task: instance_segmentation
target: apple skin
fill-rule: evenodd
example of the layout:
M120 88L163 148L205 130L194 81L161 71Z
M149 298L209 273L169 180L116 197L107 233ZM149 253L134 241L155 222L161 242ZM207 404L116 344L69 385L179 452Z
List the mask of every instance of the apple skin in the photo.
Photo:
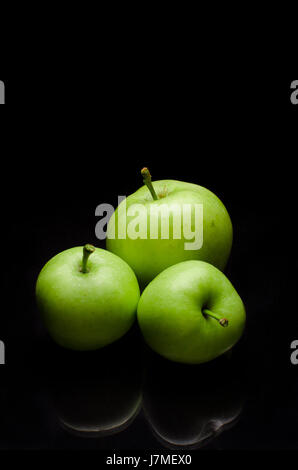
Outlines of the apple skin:
M151 205L159 206L163 204L168 204L170 213L178 213L174 205L191 204L192 208L196 204L203 204L203 246L196 250L185 250L184 243L189 241L184 238L178 239L160 239L150 239L150 216L147 212L147 239L122 239L117 238L118 230L118 225L127 227L132 217L128 215L126 223L124 217L119 208L124 202L120 204L112 216L108 224L106 244L107 249L124 259L133 269L142 287L146 285L158 274L169 266L185 261L194 259L208 262L222 270L225 268L232 246L233 232L231 220L225 207L216 195L204 187L190 183L172 180L161 180L152 183L159 199L155 201L145 185L131 195L126 198L127 211L132 204L144 204L149 212ZM194 213L191 222L194 231ZM173 223L170 216L170 226L172 229ZM115 228L115 239L111 237ZM170 238L172 232L170 228Z
M131 327L135 319L137 306L140 294L138 283L135 275L129 266L120 258L105 250L96 248L88 260L88 265L89 272L84 273L80 271L82 259L83 247L75 247L57 254L42 269L38 277L36 285L36 294L37 304L49 333L58 344L64 347L77 350L91 350L103 347L115 341L124 335Z
M202 261L186 261L168 268L161 273L146 287L141 296L138 306L138 321L145 340L152 349L162 356L176 362L196 364L207 362L229 350L240 338L244 329L246 316L243 302L230 282L222 272L210 264ZM216 319L202 313L202 309L207 309L227 319L229 323L227 327L222 327Z

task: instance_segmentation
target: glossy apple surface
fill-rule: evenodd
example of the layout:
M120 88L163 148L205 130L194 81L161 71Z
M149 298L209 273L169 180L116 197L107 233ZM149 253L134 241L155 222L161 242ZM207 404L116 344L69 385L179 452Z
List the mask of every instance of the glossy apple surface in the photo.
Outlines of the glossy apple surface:
M55 256L47 263L39 274L36 286L36 295L37 303L45 324L52 338L60 345L71 349L82 350L90 350L100 348L115 341L126 333L134 323L140 293L138 283L135 275L127 263L115 255L105 250L96 248L88 260L87 272L82 272L82 261L83 247L75 247L64 251Z
M138 322L144 337L149 346L160 355L172 361L197 364L210 361L230 349L240 338L244 329L246 316L243 302L231 283L222 272L210 264L200 261L186 261L170 267L163 271L145 288L138 305ZM218 320L204 313L206 310L216 315Z
M149 282L158 274L166 268L177 263L188 260L202 260L210 263L222 270L224 269L230 254L233 235L232 224L228 213L224 205L216 195L204 187L190 183L172 180L160 180L152 183L158 199L154 201L147 186L142 187L120 204L108 223L106 248L124 259L132 268L136 274L141 286L145 286ZM181 211L184 204L190 204L192 212L191 221L187 228L193 232L198 229L195 219L195 204L203 205L203 246L199 249L185 250L185 244L192 241L184 238L185 232L181 223L182 238L178 239L173 238L173 221L176 214ZM134 204L143 204L146 209L142 217L147 220L147 239L138 238L134 239L130 238L127 229L134 216L126 214ZM162 239L160 231L162 215L158 221L151 221L150 210L152 206L156 209L165 204L168 206L169 216L165 216L169 224L169 239ZM159 234L157 239L150 238L150 223L160 225L157 229ZM119 238L119 226L126 235L126 239ZM126 203L126 211L122 210Z

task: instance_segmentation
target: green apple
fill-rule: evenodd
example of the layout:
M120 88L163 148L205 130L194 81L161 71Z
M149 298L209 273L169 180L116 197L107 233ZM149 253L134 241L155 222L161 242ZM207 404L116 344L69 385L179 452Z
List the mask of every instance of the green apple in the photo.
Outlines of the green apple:
M106 242L107 249L118 255L130 265L136 274L142 288L165 268L180 262L194 259L209 262L223 271L231 250L233 233L231 220L225 207L218 197L206 188L190 183L172 180L162 180L151 183L151 176L148 169L144 167L142 174L145 185L121 202L109 221ZM137 234L132 237L129 232L129 227L136 218L138 227L145 227L144 233ZM141 205L145 209L137 217L129 212L137 205ZM197 223L196 210L199 207L203 209L201 223ZM183 219L183 209L190 206L191 216ZM168 235L162 232L162 224L169 227ZM180 233L173 222L180 218ZM202 236L202 245L194 243L196 239ZM158 217L152 217L152 211L160 212ZM166 206L168 212L162 212Z
M206 262L193 260L183 262L168 268L161 273L146 287L141 296L138 306L138 322L144 337L149 346L156 352L172 361L197 364L207 362L228 351L239 339L243 332L246 318L244 305L240 297L230 282L221 271Z
M38 277L36 287L36 297L38 306L50 335L58 344L67 348L78 350L90 350L99 348L111 343L123 336L130 328L134 321L140 293L138 283L135 275L127 263L115 255L103 249L95 248L90 244L83 247L75 247L64 251L53 257L43 268Z

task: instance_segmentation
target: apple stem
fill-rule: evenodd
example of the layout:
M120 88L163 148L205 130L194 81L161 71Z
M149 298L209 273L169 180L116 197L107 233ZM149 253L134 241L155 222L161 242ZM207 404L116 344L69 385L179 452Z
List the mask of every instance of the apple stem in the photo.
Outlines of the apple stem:
M81 272L83 273L87 273L88 271L87 266L87 262L90 255L95 251L95 247L93 245L87 244L83 247L83 255Z
M143 176L143 181L149 190L154 200L158 200L158 198L152 184L151 179L151 175L148 169L149 168L144 167L141 171L141 175Z
M217 320L221 326L226 327L228 326L228 321L227 319L222 317L215 313L207 309L204 309L203 312L203 314L208 315L213 318Z

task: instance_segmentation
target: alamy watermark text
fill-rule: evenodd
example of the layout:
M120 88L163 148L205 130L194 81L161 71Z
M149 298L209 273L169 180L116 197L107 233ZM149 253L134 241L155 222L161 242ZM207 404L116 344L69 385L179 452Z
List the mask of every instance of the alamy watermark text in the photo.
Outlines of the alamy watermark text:
M116 234L116 224L112 224L109 228L108 238L113 239L124 239L128 238L133 240L138 239L184 239L184 250L199 250L203 245L203 204L171 204L161 203L157 205L153 204L148 205L136 203L131 205L127 208L126 200L125 196L118 196L118 203L117 218L122 221L118 225ZM111 217L114 211L114 207L110 204L102 203L96 207L95 215L102 218L97 222L95 229L96 237L101 240L105 239L107 235L105 228Z
M5 363L5 347L4 342L0 340L0 365L6 364Z

